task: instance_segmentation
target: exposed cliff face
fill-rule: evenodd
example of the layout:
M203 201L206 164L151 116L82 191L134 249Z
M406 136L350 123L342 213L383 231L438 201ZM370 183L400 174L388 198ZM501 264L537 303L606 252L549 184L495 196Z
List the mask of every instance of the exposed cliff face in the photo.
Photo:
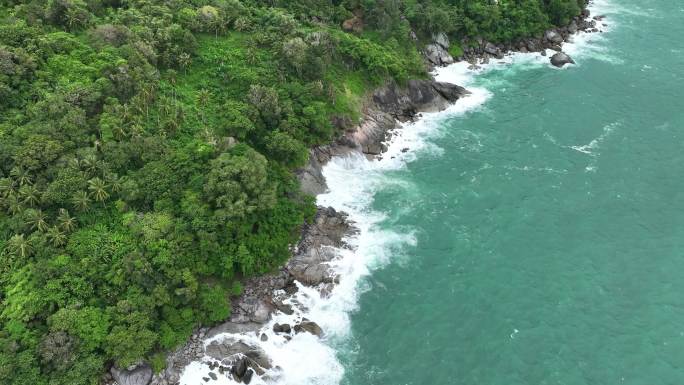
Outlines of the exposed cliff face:
M401 127L400 123L412 120L419 112L434 112L443 110L470 92L457 85L429 80L410 80L404 87L392 83L375 91L369 98L364 109L361 123L353 125L343 121L339 122L346 132L332 144L318 147L311 149L309 164L297 173L304 192L314 195L320 194L326 190L325 180L321 172L322 166L334 156L344 155L353 151L358 151L370 156L377 156L386 150L385 143L392 131Z

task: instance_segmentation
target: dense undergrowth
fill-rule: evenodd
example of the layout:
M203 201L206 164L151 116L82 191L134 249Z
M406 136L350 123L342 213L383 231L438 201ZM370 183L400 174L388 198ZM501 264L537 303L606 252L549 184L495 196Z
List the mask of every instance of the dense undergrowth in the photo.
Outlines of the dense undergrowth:
M0 291L0 384L95 384L108 364L128 365L144 358L161 368L165 351L180 345L198 325L215 323L230 316L230 296L239 294L241 277L267 272L285 262L302 226L314 213L313 199L300 193L293 171L307 161L308 147L328 141L338 134L330 122L333 115L357 119L365 93L388 80L402 81L426 75L418 49L436 31L446 31L454 40L477 35L500 41L537 34L554 23L563 23L580 11L577 0L449 0L281 1L195 0L144 1L138 0L5 0L0 2ZM341 22L356 17L363 22L363 31L342 32Z

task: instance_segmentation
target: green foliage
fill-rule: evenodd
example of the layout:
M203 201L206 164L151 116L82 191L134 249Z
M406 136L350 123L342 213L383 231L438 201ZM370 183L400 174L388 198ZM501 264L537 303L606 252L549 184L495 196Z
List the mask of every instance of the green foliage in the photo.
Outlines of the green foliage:
M13 0L0 3L0 168L0 383L11 385L74 385L99 383L99 374L113 363L124 366L146 358L158 372L165 365L164 352L183 343L196 327L222 321L230 315L230 298L243 292L238 278L271 271L286 261L304 223L314 219L314 201L300 192L293 171L306 163L309 147L328 142L338 134L331 122L338 116L356 122L369 90L391 79L398 82L427 75L412 30L424 41L435 32L445 32L456 42L462 38L480 36L501 42L537 34L552 24L564 24L581 10L582 0L360 0L333 2L318 0L223 0L156 2L137 1ZM343 33L340 24L355 15L363 21L363 33ZM452 55L460 56L460 45L452 44Z

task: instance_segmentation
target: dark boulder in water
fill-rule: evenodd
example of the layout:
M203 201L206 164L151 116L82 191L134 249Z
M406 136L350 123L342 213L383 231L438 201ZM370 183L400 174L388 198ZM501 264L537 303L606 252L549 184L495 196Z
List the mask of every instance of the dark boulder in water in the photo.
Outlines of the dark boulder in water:
M319 337L322 336L323 332L319 325L314 322L310 321L304 321L294 327L294 329L296 333L303 332L307 332L314 335Z
M249 369L245 374L242 380L244 384L249 384L251 381L254 371L251 369Z
M289 334L291 331L291 326L288 324L282 324L275 323L273 326L273 331L276 333L284 333Z
M552 65L553 65L560 68L567 64L575 64L574 60L569 56L562 52L560 52L553 55L550 60Z
M247 363L245 359L241 359L233 366L232 371L233 375L238 378L242 378L245 374L247 371Z

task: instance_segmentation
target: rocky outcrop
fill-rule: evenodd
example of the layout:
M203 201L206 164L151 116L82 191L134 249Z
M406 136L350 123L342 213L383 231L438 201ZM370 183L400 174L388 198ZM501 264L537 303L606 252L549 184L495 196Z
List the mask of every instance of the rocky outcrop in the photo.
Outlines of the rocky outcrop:
M316 153L316 149L311 149L309 156L309 161L306 166L296 171L297 177L300 183L300 188L302 192L314 196L326 192L327 188L324 176L321 171L322 165Z
M433 42L448 50L450 47L450 42L447 35L445 33L441 32L436 34L432 35L433 41Z
M346 133L342 139L337 143L335 153L345 152L338 147L346 147L358 150L369 156L377 156L386 150L385 144L393 131L401 126L397 123L413 120L419 112L433 112L442 110L469 93L464 88L451 84L438 82L431 80L411 80L403 88L393 83L376 91L365 109L363 122L354 130Z
M113 378L119 385L148 385L152 378L152 370L147 364L143 364L127 369L120 369L114 366L110 371Z
M226 365L242 365L251 367L261 372L266 369L270 369L272 366L271 362L263 350L258 347L250 345L242 341L231 338L227 338L220 341L213 341L206 349L206 355L221 362ZM242 371L241 377L245 372ZM241 358L247 358L246 360Z
M448 51L450 46L450 44L447 35L443 33L438 33L433 35L433 42L425 47L423 52L430 65L439 66L451 64L455 61Z
M562 44L564 40L563 36L560 33L555 30L550 30L546 32L544 36L547 41L551 43L558 44Z
M385 143L393 131L401 126L397 123L411 120L420 112L433 112L443 110L463 96L467 95L468 91L457 85L429 80L411 80L403 87L392 83L375 91L370 97L364 108L364 115L360 124L354 125L351 121L338 119L334 123L345 133L332 144L311 149L308 164L297 172L302 191L314 195L325 192L327 188L324 178L321 172L322 166L335 156L342 156L354 151L359 151L369 156L378 156L386 150Z
M573 59L568 55L562 52L558 52L552 56L550 60L552 64L553 65L560 68L567 64L573 64L575 63Z
M472 39L464 39L461 43L464 52L462 56L455 59L459 61L468 61L471 65L471 69L478 69L477 64L486 64L493 58L501 59L508 52L520 52L524 53L533 52L538 52L546 57L546 50L552 50L558 52L562 51L561 45L570 39L575 34L581 31L590 32L601 32L597 27L597 21L604 19L601 17L589 18L590 15L589 10L585 9L582 14L572 19L567 26L548 30L539 36L521 39L517 41L510 42L503 44L496 44L479 37Z
M363 20L359 12L351 18L343 21L342 25L342 29L347 32L359 33L363 31Z
M436 66L441 66L450 64L454 63L454 59L445 48L436 43L432 43L427 45L424 50L424 56L428 59L430 63Z
M308 227L295 251L294 255L288 262L285 268L292 278L307 285L314 286L324 283L333 283L335 278L330 271L329 262L337 256L335 249L345 247L343 238L356 230L351 225L347 220L346 215L331 208L320 208L313 223Z

